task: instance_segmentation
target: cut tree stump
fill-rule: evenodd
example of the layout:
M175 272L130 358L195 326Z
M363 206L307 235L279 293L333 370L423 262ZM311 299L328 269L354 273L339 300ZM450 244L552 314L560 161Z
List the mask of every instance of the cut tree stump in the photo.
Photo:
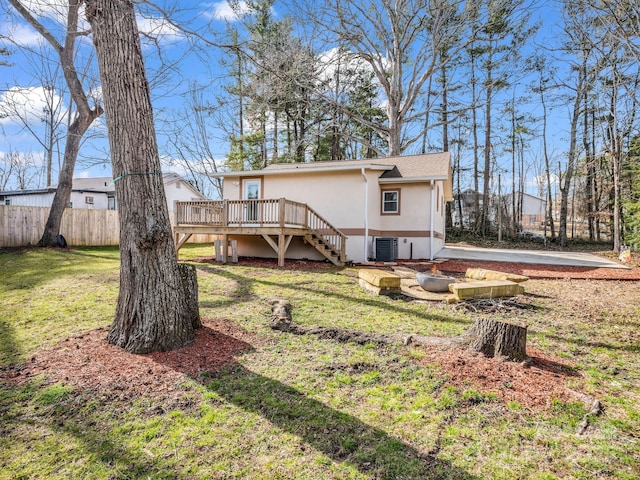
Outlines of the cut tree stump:
M488 357L500 357L512 361L525 361L529 359L526 353L526 344L527 326L522 324L510 323L492 319L483 318L477 319L474 323L460 339L463 344L467 344L470 351L481 353Z
M450 339L435 337L427 337L414 334L380 334L340 328L315 326L307 327L296 324L292 319L291 312L291 305L287 300L279 299L267 300L272 309L270 327L275 330L298 335L315 335L321 338L347 343L389 345L399 344L408 345L467 345L469 350L482 353L489 357L499 357L513 361L526 361L530 359L526 354L526 326L489 319L478 319L462 336Z

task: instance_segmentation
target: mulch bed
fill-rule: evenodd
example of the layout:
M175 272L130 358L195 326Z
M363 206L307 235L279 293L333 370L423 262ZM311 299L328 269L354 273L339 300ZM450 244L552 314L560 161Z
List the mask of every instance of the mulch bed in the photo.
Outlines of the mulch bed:
M484 394L492 394L505 402L514 401L525 407L535 409L545 409L550 407L553 399L569 402L580 400L573 391L569 390L566 385L569 378L581 377L579 373L571 366L531 346L527 346L527 353L531 358L531 362L526 366L520 363L504 361L496 358L487 358L481 355L471 353L458 347L441 348L437 346L423 347L426 354L418 363L425 365L438 365L446 372L449 384L456 386L462 391L473 389Z
M62 382L105 402L129 402L135 399L146 398L158 409L175 408L187 409L196 406L184 394L183 382L188 378L205 381L208 377L236 360L238 356L260 346L265 341L229 321L213 319L203 319L204 328L198 330L195 341L189 346L176 350L145 355L131 354L106 342L107 329L97 329L82 335L66 339L58 344L44 349L25 363L0 370L0 381L10 385L20 385L44 373L48 384ZM474 355L458 348L425 347L425 356L418 362L423 365L439 365L447 374L449 384L457 386L463 391L471 388L483 393L491 393L505 401L516 401L526 408L543 409L550 407L553 398L575 402L575 396L566 387L567 378L579 376L571 367L534 348L527 348L533 360L530 366Z
M48 383L62 382L77 389L91 392L106 401L128 401L143 397L164 405L178 405L184 403L184 390L182 386L187 378L198 378L202 375L217 371L233 362L237 356L254 348L259 341L256 337L231 322L215 319L203 319L203 328L197 330L195 341L186 347L166 352L160 352L143 355L130 354L120 348L107 343L107 329L102 328L77 336L66 339L58 344L42 350L24 364L0 370L0 381L15 385L22 384L41 374L45 374Z
M438 269L444 272L455 273L465 273L468 268L481 268L528 276L529 278L542 279L577 279L612 280L640 280L640 267L633 267L629 269L617 268L598 268L571 266L529 264L489 261L477 261L447 260L438 265Z

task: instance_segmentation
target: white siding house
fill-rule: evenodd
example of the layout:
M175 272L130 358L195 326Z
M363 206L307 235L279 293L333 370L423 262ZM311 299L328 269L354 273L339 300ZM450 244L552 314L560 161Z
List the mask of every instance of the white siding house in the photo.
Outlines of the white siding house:
M91 178L74 178L70 197L69 208L112 210L117 209L115 195L114 180L110 177L95 177ZM56 190L55 186L42 189L6 191L0 193L0 204L5 205L51 207ZM169 212L174 212L175 202L180 201L205 200L205 197L180 176L174 173L163 174L163 179Z

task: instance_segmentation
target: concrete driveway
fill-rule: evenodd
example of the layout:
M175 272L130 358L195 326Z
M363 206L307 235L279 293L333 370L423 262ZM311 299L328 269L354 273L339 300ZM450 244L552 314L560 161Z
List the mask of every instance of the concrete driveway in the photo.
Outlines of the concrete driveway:
M435 255L436 259L449 259L505 262L531 264L575 266L598 268L611 268L628 269L631 268L616 261L583 252L563 252L507 249L495 249L461 246L453 246L447 245Z

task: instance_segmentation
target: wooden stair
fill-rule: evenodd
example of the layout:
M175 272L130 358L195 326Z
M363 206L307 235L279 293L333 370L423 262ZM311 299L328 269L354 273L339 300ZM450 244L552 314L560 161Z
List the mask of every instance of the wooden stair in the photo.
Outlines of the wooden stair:
M307 243L311 245L327 259L335 265L338 266L344 266L346 259L342 257L340 251L338 251L317 232L312 230L310 230L304 237Z

